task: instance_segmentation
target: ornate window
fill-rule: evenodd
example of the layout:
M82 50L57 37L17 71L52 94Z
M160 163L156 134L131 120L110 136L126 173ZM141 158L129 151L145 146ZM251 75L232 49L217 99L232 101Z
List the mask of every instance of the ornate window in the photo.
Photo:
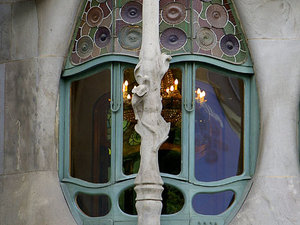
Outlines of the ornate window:
M166 121L171 123L169 138L159 149L159 166L164 182L162 224L172 223L176 225L189 224L194 225L205 224L228 224L241 206L251 186L257 154L258 134L258 111L255 81L250 57L246 42L233 6L231 0L160 0L160 32L161 50L173 56L170 68L162 80L161 91L163 107L162 114ZM136 84L134 78L134 69L141 44L142 18L142 0L85 0L80 15L61 82L60 113L60 167L59 172L62 188L72 213L78 224L106 224L131 225L136 223L135 196L133 189L133 182L139 167L139 152L140 138L133 128L136 123L131 103L132 89Z

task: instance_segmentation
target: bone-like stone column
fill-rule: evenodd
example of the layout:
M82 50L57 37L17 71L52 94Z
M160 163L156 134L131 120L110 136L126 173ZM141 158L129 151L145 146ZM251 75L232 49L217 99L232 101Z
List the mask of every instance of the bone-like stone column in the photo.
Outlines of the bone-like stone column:
M137 123L135 130L141 135L141 145L140 150L141 158L140 167L135 182L135 190L137 194L136 203L136 207L138 215L138 225L160 225L160 218L162 206L162 199L161 195L163 190L163 182L159 173L158 158L158 151L161 144L167 139L170 128L170 124L165 121L161 115L162 106L160 92L161 79L168 70L171 57L161 53L160 49L159 34L159 0L143 0L143 25L142 44L139 58L139 62L135 69L135 79L139 85L132 90L133 94L132 103Z

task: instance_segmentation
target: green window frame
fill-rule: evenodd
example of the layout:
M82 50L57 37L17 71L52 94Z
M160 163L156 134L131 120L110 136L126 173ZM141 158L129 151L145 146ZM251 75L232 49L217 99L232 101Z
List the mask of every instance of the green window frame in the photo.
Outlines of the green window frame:
M165 225L171 222L175 225L188 224L192 225L207 224L228 224L240 208L252 184L252 178L254 174L258 149L259 127L259 116L258 99L254 74L251 66L229 64L215 59L202 56L187 55L183 56L175 56L171 62L170 68L180 68L182 72L182 87L183 91L182 100L182 137L181 174L175 175L161 173L164 183L175 187L183 193L185 204L178 213L161 216L161 224ZM122 137L123 109L122 98L123 70L128 67L135 67L137 59L133 57L111 55L96 59L65 71L60 84L60 121L59 126L60 130L59 147L59 175L61 186L73 216L78 224L102 224L131 225L136 223L137 216L125 214L120 208L118 204L120 193L127 188L132 187L136 174L128 175L122 173ZM194 120L195 112L193 107L195 83L195 67L199 67L214 71L226 76L242 79L244 83L244 131L243 135L244 155L244 169L242 174L221 180L210 182L199 182L194 175ZM101 184L92 183L71 177L70 171L70 87L72 82L91 76L106 68L111 69L111 98L112 122L111 147L111 176L109 182ZM224 212L218 215L201 215L193 210L192 201L193 196L198 193L217 193L232 190L235 194L235 199L231 206ZM104 194L110 196L111 211L103 217L89 217L80 210L76 202L76 197L79 192L90 195Z

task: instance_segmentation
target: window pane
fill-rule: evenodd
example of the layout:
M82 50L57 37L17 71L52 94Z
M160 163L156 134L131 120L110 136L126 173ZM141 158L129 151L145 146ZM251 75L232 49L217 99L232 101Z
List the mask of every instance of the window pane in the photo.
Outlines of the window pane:
M169 69L162 80L161 88L162 102L163 104L162 115L166 121L171 123L169 137L164 144L162 144L158 153L160 173L161 172L172 174L179 174L181 170L181 95L182 73L180 69ZM134 68L129 68L124 71L123 96L123 170L124 174L128 175L138 172L140 160L140 152L139 154L141 138L134 129L134 127L137 122L135 119L133 109L131 104L132 92L133 87L138 85L134 78Z
M196 72L195 109L195 176L198 181L216 181L243 173L243 118L244 96L244 85L241 79L224 76L200 67Z
M100 217L104 216L108 214L111 208L111 202L108 196L106 195L90 195L79 193L77 196L77 204L82 211L87 215L91 217Z
M87 181L97 183L105 183L109 181L110 177L110 159L111 143L110 145L111 125L110 98L110 70L105 70L93 76L71 83L71 131L71 166L70 170L71 176Z
M225 192L211 193L200 193L195 195L192 200L192 204L193 208L197 213L205 215L217 215L222 213L228 209L232 204L234 200L235 196L234 192L230 191L223 191Z
M163 186L164 190L162 194L163 201L161 202L163 203L162 214L173 214L178 212L183 208L184 202L184 197L180 190L170 185L167 184ZM134 190L134 187L130 187L121 193L119 200L119 205L122 211L128 214L133 215L137 215L135 204L136 194Z
M131 104L132 90L135 86L139 86L135 80L134 75L134 68L129 68L124 70L124 74L123 93L123 170L124 174L128 175L130 174L137 173L139 168L140 158L139 150L140 148L141 138L139 134L135 131L134 127L137 122L135 118L134 112Z

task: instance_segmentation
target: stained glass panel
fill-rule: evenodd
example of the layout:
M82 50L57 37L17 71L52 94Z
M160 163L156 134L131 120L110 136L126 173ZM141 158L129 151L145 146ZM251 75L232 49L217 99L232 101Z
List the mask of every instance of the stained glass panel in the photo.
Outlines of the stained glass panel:
M248 51L244 36L237 17L234 12L231 0L193 0L192 2L188 0L160 0L159 26L160 34L161 51L171 55L194 54L212 57L235 64L241 64L246 62ZM70 56L70 60L73 65L78 65L104 55L114 53L138 57L142 41L142 0L103 0L99 1L93 0L86 0L85 6L81 16L81 20L78 26L77 34L73 42L72 51Z

